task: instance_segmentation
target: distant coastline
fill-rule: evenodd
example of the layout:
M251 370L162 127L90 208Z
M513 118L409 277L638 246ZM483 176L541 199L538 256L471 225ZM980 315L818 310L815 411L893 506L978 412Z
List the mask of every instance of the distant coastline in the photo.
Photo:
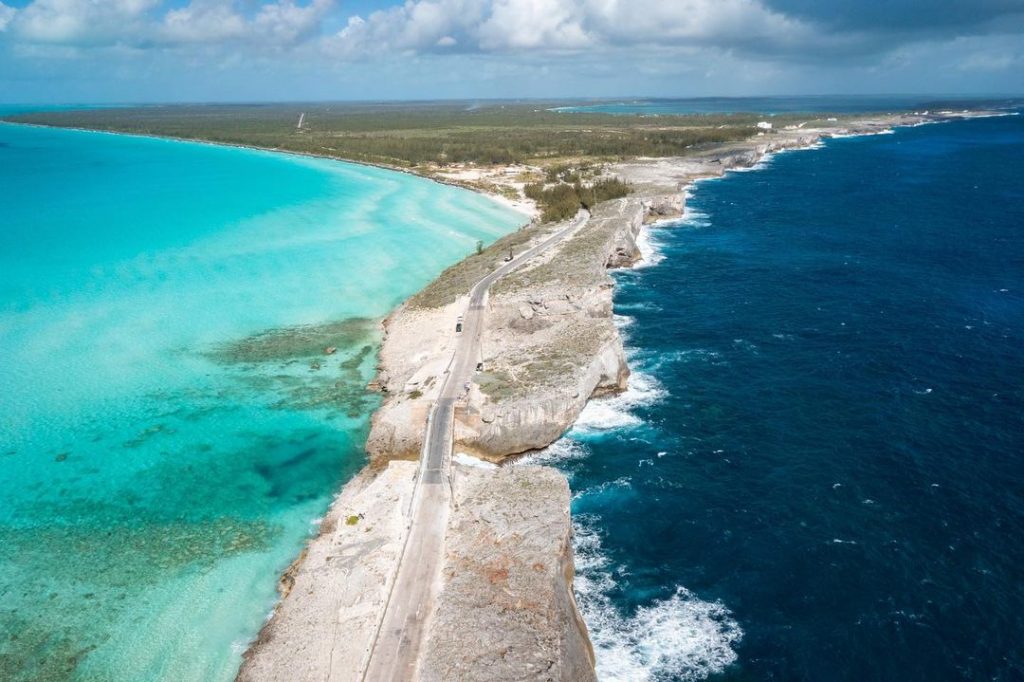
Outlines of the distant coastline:
M288 150L278 147L262 146L229 142L222 142L194 137L176 137L168 135L148 135L143 133L121 132L114 130L98 130L94 128L71 127L14 121L0 117L0 125L23 126L112 135L118 135L192 144L202 144L270 154L277 154L304 159L311 159L349 164L410 175L441 184L470 190L529 218L536 217L536 210L532 214L498 194L488 192L466 184L429 175L405 168L320 154L313 154Z
M16 121L0 115L0 125L20 126L129 137L194 144L261 152L318 160L326 160L406 174L443 185L465 189L478 193L507 208L523 214L528 220L536 217L537 211L511 201L500 194L486 191L471 185L430 175L399 166L352 159L324 154L317 154L278 148L216 141L197 138L95 129L82 127L72 127L30 122Z
M609 164L604 173L630 182L635 192L615 209L606 206L595 214L597 226L572 238L581 244L588 238L597 242L576 261L562 257L568 268L579 268L581 282L566 308L553 302L557 272L541 272L542 263L492 297L492 313L502 320L492 342L506 354L530 353L526 335L513 329L533 329L532 319L547 319L553 325L573 325L587 316L598 320L602 345L598 349L581 351L570 360L565 373L509 398L494 399L500 393L473 393L456 436L457 449L496 462L547 446L568 429L591 398L624 390L629 372L618 331L611 323L611 293L605 268L633 266L641 257L636 241L649 224L678 220L685 212L685 193L698 181L722 176L729 171L753 169L772 154L819 146L823 138L884 134L893 128L977 117L1015 115L1011 113L981 111L928 115L898 115L865 119L835 128L779 131L702 152L698 156L669 159L643 159ZM339 492L318 533L281 578L282 597L273 615L247 653L238 679L287 679L270 672L296 665L296 655L319 662L326 647L332 652L326 664L335 671L335 633L302 631L295 625L308 619L316 601L333 604L339 597L329 562L332 554L356 541L344 522L357 509L374 509L386 519L372 530L382 546L398 546L403 535L393 500L408 497L408 467L400 460L418 452L422 428L416 398L409 400L406 386L425 386L422 400L430 399L429 383L415 377L421 368L445 357L445 339L458 309L452 302L438 307L418 307L407 302L390 315L376 383L386 389L385 402L374 416L374 430L368 441L372 462ZM341 162L399 172L474 191L506 205L507 199L476 187L393 166L279 149L187 138L74 128L78 130L218 146ZM353 584L363 584L367 594L358 608L371 619L378 588L387 588L391 555L368 558L368 573ZM458 302L458 265L426 288L454 285ZM507 247L501 242L485 251L486 257L498 261ZM568 620L580 620L571 599L560 607ZM535 242L545 233L545 226L535 225L523 237ZM589 386L588 392L566 397L561 386ZM421 346L428 337L426 357L410 356L408 348ZM548 492L550 507L538 506L548 512L562 502L557 492ZM574 666L587 656L579 650L560 654L576 658ZM356 641L350 657L353 665L361 665ZM14 125L57 127L41 124L4 121ZM303 586L301 593L292 589L299 581ZM530 413L526 405L543 406Z
M376 412L368 446L372 458L368 469L347 486L332 508L320 536L311 542L311 550L289 570L285 596L254 646L247 653L240 680L280 679L267 671L284 670L297 663L292 653L300 641L319 641L326 633L309 624L311 603L333 592L327 560L327 548L347 543L338 521L358 509L379 507L383 498L397 495L404 500L411 490L400 486L401 471L410 471L407 460L419 451L423 410L416 405L431 399L430 388L408 388L430 386L431 366L443 366L446 331L454 324L458 303L444 304L438 308L421 308L414 297L388 317L377 382L385 391L385 404ZM753 169L773 153L817 147L825 136L885 134L895 127L947 120L891 117L866 120L856 127L792 133L777 140L758 138L703 154L698 160L644 160L611 165L609 172L632 183L638 191L616 210L594 213L599 229L607 230L597 249L577 265L561 256L559 261L565 268L630 267L641 259L636 239L649 225L676 221L685 213L684 195L698 181L722 176L728 171ZM581 290L583 298L596 296L592 303L579 303L579 314L597 309L604 311L599 320L608 343L595 355L578 355L570 372L557 382L571 387L582 379L588 389L565 402L559 388L537 388L505 407L494 405L475 389L455 434L456 451L495 461L508 460L550 444L569 428L590 397L623 391L629 370L621 350L621 339L610 320L611 289L603 289L606 275L601 275ZM516 355L519 336L507 336L523 314L523 302L549 299L546 285L527 269L521 276L531 283L505 300L506 285L500 285L490 304L496 331L484 340L497 356ZM462 277L457 265L425 290L429 299L431 290L447 290ZM506 248L500 243L483 253L497 262ZM490 484L491 495L500 500L505 494L497 479ZM354 669L358 668L359 641L349 643ZM564 649L559 655L576 662L585 654ZM301 596L289 600L291 585L301 584ZM388 481L383 489L374 491L375 482L379 476ZM401 531L392 530L391 544L403 537ZM565 619L579 621L574 606ZM551 314L535 306L531 316ZM447 644L457 649L470 644L459 641ZM591 228L572 239L585 240ZM471 625L475 616L466 612L463 616ZM425 351L413 357L413 349Z

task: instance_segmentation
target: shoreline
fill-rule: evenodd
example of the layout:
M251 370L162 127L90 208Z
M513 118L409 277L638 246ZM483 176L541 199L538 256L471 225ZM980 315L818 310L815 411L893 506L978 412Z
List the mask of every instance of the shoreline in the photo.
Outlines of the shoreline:
M892 133L892 127L904 127L922 124L920 117L912 121L886 121L884 126L880 128L873 122L864 122L865 127L852 131L807 131L794 138L769 139L755 138L727 149L733 154L723 161L709 158L714 152L705 155L699 168L684 168L685 182L678 182L672 172L668 177L660 176L653 179L642 175L638 184L636 175L631 173L628 165L621 164L612 167L612 172L626 180L641 186L639 196L634 199L642 204L646 197L651 203L643 208L644 218L628 240L634 251L621 263L617 263L616 267L633 267L641 263L639 251L636 247L635 238L655 226L663 229L685 217L685 199L688 193L696 190L696 186L700 181L720 178L731 172L747 172L760 169L772 155L786 151L800 151L823 147L825 137L860 136ZM335 499L327 516L340 517L346 504L352 503L344 497L350 487L362 487L366 485L364 478L372 480L377 476L412 463L392 460L381 468L379 453L388 451L396 441L392 439L385 443L374 443L372 434L367 443L367 448L370 453L370 462L350 483L343 487ZM405 330L394 328L401 326L403 316L409 316L408 301L390 314L385 321L385 340L381 350L381 366L383 374L393 370L385 356L388 339L402 334ZM481 459L492 461L512 462L535 453L559 439L560 435L548 440L545 444L526 448L515 446L512 450L497 457L488 457L486 452ZM248 664L262 652L263 657L276 655L264 645L262 631L260 636L246 652L239 679L268 679L255 674L249 676L245 675ZM658 217L658 208L652 196L664 195L668 194L678 198L678 214ZM442 313L431 319L422 315L414 318L415 326L430 321L440 330L447 329L451 321ZM559 434L564 434L575 421L579 411L593 398L602 396L602 390L595 389L592 395L586 396L576 413L559 426ZM385 395L385 402L373 415L373 429L377 430L390 402L395 399L395 393L389 390ZM466 439L457 433L455 453L479 456L481 452L474 452L474 446L466 447ZM286 597L281 597L263 630L273 631L275 622L284 608ZM330 541L331 528L327 526L310 543L310 547ZM290 570L300 571L307 566L308 556L305 561L297 560ZM959 115L954 117L927 121L923 123L936 123L966 118ZM412 412L406 412L400 416L411 421L413 425L419 423ZM661 163L665 160L641 160L633 164ZM618 393L624 389L624 383L616 387L604 393ZM408 435L415 446L418 428ZM616 328L615 339L621 347L621 338ZM480 415L487 422L485 411L480 410ZM680 170L669 162L671 171ZM608 299L610 303L612 293L608 291ZM621 369L629 373L628 365ZM499 467L500 472L510 467ZM571 595L571 578L568 584ZM412 453L418 449L413 446Z
M127 132L17 121L0 116L0 125L20 126L50 130L58 130L129 137L160 141L201 145L215 147L259 152L296 158L338 162L339 163L401 173L446 186L468 190L485 197L504 207L522 215L527 219L526 224L539 216L538 208L525 205L530 200L525 200L520 204L500 194L486 191L478 187L417 172L412 169L380 163L348 159L324 154L316 154L269 147L174 136Z
M315 536L311 537L303 550L279 579L280 595L258 636L248 644L239 676L243 680L243 673L254 651L272 646L273 636L268 628L278 616L284 603L288 599L298 576L311 561L315 560L317 552L337 529L354 497L366 491L382 478L390 477L396 485L396 490L388 490L386 495L397 495L396 500L402 499L401 485L396 482L408 473L398 461L380 470L378 460L371 456L370 461L333 496L331 503ZM652 228L664 229L685 218L686 198L689 190L696 190L696 184L704 180L723 178L728 172L747 172L764 168L763 164L775 154L787 151L802 151L823 146L823 138L830 137L835 139L892 133L892 128L841 134L820 133L807 136L806 140L792 145L773 149L770 138L755 138L732 146L736 155L721 163L717 173L692 178L692 169L684 170L683 175L691 175L685 184L675 183L675 176L661 177L655 182L646 182L651 179L644 177L644 182L638 183L644 188L637 200L642 201L644 196L656 196L664 190L669 190L664 194L677 194L680 198L680 215L672 217L665 217L649 222L644 221L633 236L633 247L639 234L645 234ZM379 164L347 160L329 156L286 151L275 149L191 139L75 128L83 132L100 132L115 135L130 135L155 139L234 148L289 155L297 157L330 160L406 173L443 184L469 189L497 201L498 197L477 187L466 186L455 182L448 182L406 169ZM900 124L894 127L906 127L962 119L968 116L956 115L948 118ZM653 159L628 162L611 168L627 166L622 172L629 176L628 164L642 165L646 162L661 162L666 160ZM538 447L502 456L506 460L536 452ZM632 260L616 266L620 268L635 267L644 261L637 261L634 253ZM12 125L27 125L46 128L61 128L57 126L2 121ZM404 304L387 316L389 321L405 308ZM1017 115L1014 113L991 113L974 117ZM583 400L584 407L594 397L600 397L596 392ZM373 422L385 407L383 404L373 415ZM329 559L329 551L325 555L324 566ZM440 329L447 329L449 325L445 322ZM685 156L684 161L693 160ZM768 142L764 149L759 147ZM726 163L736 163L730 167Z
M616 451L610 446L602 446L603 450L597 447L590 439L595 438L594 433L603 434L609 434L600 438L616 439L619 448L624 447L623 442L627 440L633 441L651 437L646 434L634 433L629 430L631 426L624 427L620 424L603 425L594 427L594 418L580 420L581 430L575 433L567 433L564 439L555 443L550 448L536 454L543 464L558 467L564 467L574 475L588 479L585 483L581 483L579 491L574 487L573 494L582 496L591 501L586 506L594 512L595 508L591 496L596 497L602 494L603 487L618 483L612 479L617 475L622 475L621 471L603 477L601 467L580 467L572 464L574 460L579 461L580 449L584 451L587 457L601 457L602 466L613 460ZM701 183L706 181L726 179L730 173L741 173L765 170L772 170L775 156L788 152L801 152L815 150L830 151L834 152L839 147L834 147L829 143L829 139L839 140L853 138L864 138L882 135L897 135L901 133L901 128L914 128L922 126L969 120L975 118L997 118L1022 115L1018 112L1010 112L987 115L982 115L927 121L915 124L899 125L877 132L871 132L844 134L824 136L816 143L766 152L757 163L750 167L731 169L727 169L722 175L710 177L697 178L680 189L685 194L684 213L680 218L663 220L646 225L652 230L670 230L680 227L687 228L686 232L694 231L699 232L703 226L714 224L706 221L703 211L699 212L695 215L686 216L690 210L687 203L692 195L696 195ZM651 568L650 562L646 562L644 566L625 566L615 559L614 554L624 546L622 540L624 531L621 524L611 524L604 522L585 519L588 514L582 514L577 528L582 538L587 538L596 533L608 533L608 538L617 537L614 549L603 548L599 546L597 555L601 561L608 561L606 570L610 576L615 571L631 571ZM626 611L623 622L627 621L632 625L638 619L635 613L630 615L629 609L636 608L642 612L671 601L671 597L647 597L637 606L631 601L620 600L615 588L605 588L595 587L595 581L593 573L585 573L585 578L580 584L586 588L580 590L580 594L584 595L594 592L606 598L610 595L616 600L616 607ZM753 624L743 623L743 630L750 628L749 634L742 632L739 627L740 616L728 612L733 607L726 598L724 606L726 615L736 619L731 621L739 634L735 641L717 634L719 641L725 640L724 651L731 653L730 648L734 649L739 658L734 655L732 659L725 661L724 665L711 671L712 679L722 674L729 676L737 669L734 664L736 660L740 661L739 666L743 666L743 638L749 639L753 635ZM647 357L646 361L640 362L645 353L651 353L653 348L645 344L638 344L634 343L627 350L631 351L630 370L635 373L642 372L647 376L666 381L671 377L665 376L658 376L664 373L663 368L655 367L657 357ZM634 635L635 630L616 627L601 618L604 614L587 611L587 598L585 596L580 599L584 607L584 615L588 620L592 616L598 616L594 621L600 625L591 631L591 635L598 646L602 644L606 646L610 635L619 638L623 637L624 632ZM653 428L657 430L657 421L654 417L664 418L663 410L658 414L642 414L643 410L637 407L651 404L641 400L637 400L609 406L617 416L635 416L629 414L635 410L639 425L638 429ZM642 459L642 457L650 457L654 449L672 449L667 445L659 443L659 439L654 439L643 442L650 444L650 450L645 450L645 454L634 457L630 461L638 460L641 465L651 460ZM622 268L624 270L648 267L652 267L671 257L662 253L655 247L652 255L654 262L642 263L637 266ZM594 555L587 542L581 542L578 546L584 561L594 561ZM630 643L639 651L651 646L651 641L640 632L640 637ZM756 201L755 197L748 192L741 193L739 200L735 198L736 193L735 188L729 196L733 199L729 203L737 201L746 202ZM673 576L669 575L666 580L658 580L656 588L670 588L673 584ZM722 596L713 592L711 596L703 596L707 602L722 605ZM637 321L630 318L640 312L623 310L622 314L628 317L623 328ZM634 483L633 488L627 493L622 493L623 497L628 499L627 495L642 495L639 485ZM633 282L632 286L642 289L646 286L641 280L633 281L631 274L625 276ZM652 321L654 314L648 309L643 313L652 319L647 321L659 329L657 320ZM643 303L638 303L635 293L631 298L632 302L642 309ZM675 390L674 386L686 385L685 380L683 383L672 386L665 384L667 390ZM638 590L643 589L652 590L651 586L646 584L642 587L632 586ZM677 271L673 278L664 281L678 285L675 279L678 275ZM629 503L618 500L618 506L625 508ZM686 236L685 235L672 237L673 243ZM665 642L659 638L656 643L666 646ZM648 494L653 486L647 481ZM849 174L842 164L836 168L844 168L843 173ZM637 354L635 367L632 353ZM527 453L525 457L531 458L535 453ZM676 590L685 588L676 583ZM793 166L789 166L787 172L792 173ZM585 452L588 448L596 450L594 452ZM653 301L653 299L643 298L642 301ZM663 303L662 298L658 298L657 303ZM804 159L802 163L807 164L809 159ZM865 504L870 504L872 500L866 500ZM659 451L658 456L667 454ZM803 166L805 174L808 166ZM714 353L714 349L705 352ZM832 540L838 544L841 540ZM905 137L904 144L909 144ZM811 159L809 163L817 163ZM702 343L701 349L707 345ZM649 324L647 332L651 331ZM523 463L533 464L533 461ZM591 609L596 608L591 603ZM586 473L579 473L582 469ZM599 517L604 515L603 510ZM950 131L950 135L956 134ZM676 242L675 247L680 246ZM579 446L579 450L573 450ZM627 477L630 472L626 471ZM659 400L651 402L662 402ZM509 462L515 464L519 462Z

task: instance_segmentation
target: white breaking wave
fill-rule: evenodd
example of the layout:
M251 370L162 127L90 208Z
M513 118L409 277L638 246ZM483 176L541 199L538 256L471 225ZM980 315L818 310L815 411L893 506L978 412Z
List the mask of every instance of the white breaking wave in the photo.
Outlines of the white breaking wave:
M613 323L618 331L624 343L628 343L630 340L630 334L629 330L635 323L635 318L627 315L617 314L613 314Z
M590 433L634 427L642 423L641 419L632 413L633 408L653 404L669 394L654 376L641 372L635 372L630 376L628 389L622 394L611 397L590 400L580 414L572 430L577 433Z
M616 310L632 311L643 310L657 313L662 311L663 309L656 304L649 302L639 302L637 303L620 304L616 305Z
M472 467L493 470L498 468L498 466L490 462L472 456L468 454L459 452L453 458L454 463Z
M771 165L773 153L767 153L759 161L750 166L739 166L726 169L726 173L743 173L759 171L764 169Z
M592 519L584 515L574 518L574 544L576 575L574 583L578 606L587 625L595 653L598 679L604 682L642 682L667 679L695 681L723 671L738 659L733 647L742 637L743 631L722 603L702 601L682 586L677 586L673 595L640 608L631 615L623 615L612 602L610 595L615 586L608 559L602 551L600 536L590 525Z
M896 131L892 128L887 128L881 130L850 133L836 133L828 134L827 137L831 139L843 139L859 137L864 137L880 135L893 135Z
M613 322L616 327L620 331L629 327L635 323L635 318L627 315L617 314L613 314Z
M556 466L563 465L569 462L587 457L589 453L584 445L569 438L562 438L544 449L519 458L514 461L514 465L535 465Z
M707 214L692 207L691 200L693 198L697 181L693 181L683 189L684 202L683 207L683 213L681 219L681 224L691 227L708 227L711 223Z
M641 269L656 265L663 261L665 257L662 251L662 245L654 236L654 228L648 227L642 227L636 239L636 245L640 253L642 260L634 265L632 269Z
M684 218L684 224L689 226L702 227L710 226L709 215L696 209L688 209Z

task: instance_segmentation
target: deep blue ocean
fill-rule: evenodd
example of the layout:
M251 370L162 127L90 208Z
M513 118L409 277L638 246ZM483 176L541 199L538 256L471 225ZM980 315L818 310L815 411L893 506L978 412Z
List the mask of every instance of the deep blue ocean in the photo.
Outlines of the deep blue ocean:
M777 155L758 170L700 183L692 190L685 221L653 231L647 267L619 273L616 306L635 373L627 395L590 405L572 433L538 458L568 472L574 494L579 603L593 635L602 680L1022 680L1024 672L1024 118L1016 116L901 129L890 135L833 140L818 149Z

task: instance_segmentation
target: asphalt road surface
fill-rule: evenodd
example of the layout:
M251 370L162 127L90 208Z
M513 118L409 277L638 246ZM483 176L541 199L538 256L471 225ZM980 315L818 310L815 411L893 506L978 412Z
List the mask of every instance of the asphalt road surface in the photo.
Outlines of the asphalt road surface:
M452 432L455 406L467 389L480 356L480 339L483 331L487 297L490 286L534 257L546 251L586 224L591 215L583 210L569 224L542 242L505 263L473 285L463 320L461 333L457 333L454 355L427 424L418 479L412 502L411 522L385 612L361 678L369 682L406 682L417 678L417 669L426 621L433 609L440 585L440 569L443 561L444 537L448 518L450 489L447 481L452 453Z

